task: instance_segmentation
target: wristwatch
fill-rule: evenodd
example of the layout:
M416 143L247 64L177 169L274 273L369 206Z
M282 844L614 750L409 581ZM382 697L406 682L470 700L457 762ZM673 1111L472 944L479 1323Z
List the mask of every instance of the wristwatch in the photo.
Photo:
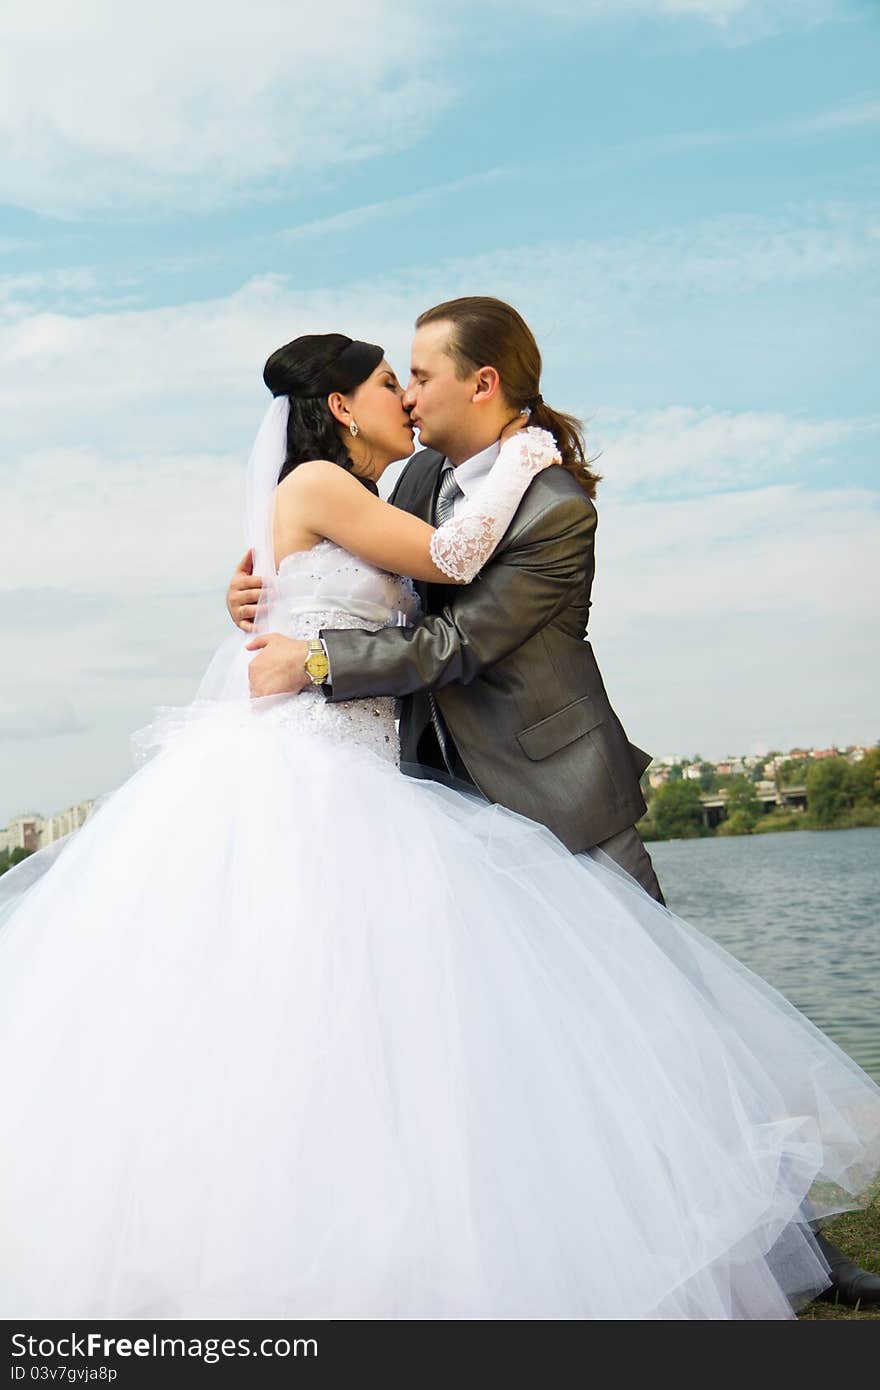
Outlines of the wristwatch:
M323 644L320 640L311 640L309 644L308 653L305 663L305 669L314 685L322 685L326 683L329 672L329 663L327 654Z

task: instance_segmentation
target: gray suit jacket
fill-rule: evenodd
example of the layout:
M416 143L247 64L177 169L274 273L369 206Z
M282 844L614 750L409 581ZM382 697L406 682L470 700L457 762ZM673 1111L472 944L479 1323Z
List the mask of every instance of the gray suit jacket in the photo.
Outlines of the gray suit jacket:
M638 779L651 757L630 744L610 704L586 632L594 565L595 507L569 472L554 466L533 479L503 539L479 576L466 587L417 584L425 616L412 628L388 628L375 632L330 630L320 633L328 647L333 683L326 693L333 702L388 694L401 698L402 762L440 767L427 692L431 690L469 778L486 797L547 826L573 851L583 851L631 825L646 811ZM443 459L428 449L412 458L390 500L430 523Z

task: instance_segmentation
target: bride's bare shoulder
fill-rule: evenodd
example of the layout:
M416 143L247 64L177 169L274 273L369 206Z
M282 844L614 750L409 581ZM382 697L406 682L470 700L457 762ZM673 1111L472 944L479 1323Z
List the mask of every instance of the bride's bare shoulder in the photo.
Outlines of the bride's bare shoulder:
M297 465L277 487L275 500L282 506L295 498L299 506L306 497L317 497L329 494L337 497L354 489L359 493L364 491L353 474L338 464L326 459L306 460Z

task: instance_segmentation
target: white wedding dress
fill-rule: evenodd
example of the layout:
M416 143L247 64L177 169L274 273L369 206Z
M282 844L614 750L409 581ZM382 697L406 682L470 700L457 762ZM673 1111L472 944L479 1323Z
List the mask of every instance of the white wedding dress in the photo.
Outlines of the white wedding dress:
M768 985L652 900L614 866L571 854L545 829L474 797L400 775L392 701L330 705L319 690L249 703L243 637L236 633L193 707L165 713L139 742L145 764L103 804L8 912L0 935L0 1317L207 1317L645 1319L783 1318L829 1280L800 1206L808 1192L818 1213L851 1207L880 1169L880 1088ZM322 626L377 626L413 616L413 588L327 543L283 561L274 601L290 635L311 636ZM221 670L224 699L204 697Z

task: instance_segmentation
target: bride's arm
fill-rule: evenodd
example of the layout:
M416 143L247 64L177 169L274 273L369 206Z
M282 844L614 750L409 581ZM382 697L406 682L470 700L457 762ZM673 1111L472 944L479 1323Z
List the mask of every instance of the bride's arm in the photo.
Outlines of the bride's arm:
M561 460L555 442L546 430L520 430L505 441L489 474L471 496L458 502L455 516L437 529L374 496L346 471L327 461L319 460L301 465L278 490L276 501L276 533L282 535L287 528L327 538L378 567L432 583L469 584L490 557L508 527L531 480L543 469Z

